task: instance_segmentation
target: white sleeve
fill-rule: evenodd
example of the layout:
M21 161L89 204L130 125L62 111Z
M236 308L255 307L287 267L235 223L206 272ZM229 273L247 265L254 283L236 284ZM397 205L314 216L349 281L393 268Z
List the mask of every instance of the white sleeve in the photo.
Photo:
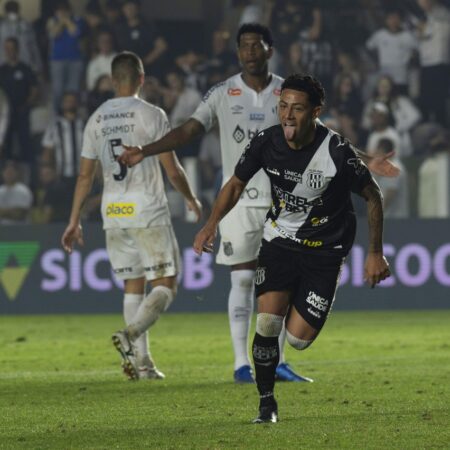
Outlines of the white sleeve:
M89 159L94 159L94 160L98 159L98 155L97 146L93 134L93 116L88 120L88 121L84 130L82 148L81 157Z
M139 112L139 116L144 132L147 137L147 141L146 144L154 142L160 139L168 133L171 129L169 121L167 115L163 109L148 105L144 103Z
M225 83L219 83L212 87L204 96L201 102L191 117L201 123L204 127L207 133L214 125L216 121L217 117L217 111L221 97L221 92Z

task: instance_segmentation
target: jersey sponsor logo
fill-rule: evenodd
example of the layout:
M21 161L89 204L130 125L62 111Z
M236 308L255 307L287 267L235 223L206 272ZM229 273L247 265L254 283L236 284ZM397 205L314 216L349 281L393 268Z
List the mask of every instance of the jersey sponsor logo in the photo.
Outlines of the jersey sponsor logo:
M279 200L279 205L284 209L289 212L297 212L302 211L307 214L308 208L315 206L321 206L323 203L321 197L316 198L310 201L306 198L294 195L290 192L283 191L280 187L274 185L273 188Z
M97 119L96 117L96 122L99 123L101 122L102 118L101 114L98 114Z
M103 120L116 119L127 119L134 118L135 114L135 113L131 111L126 111L128 112L116 112L105 114L103 116Z
M246 197L251 200L255 200L259 198L259 192L257 188L253 187L251 188L246 188L243 193L241 197L241 198L245 198Z
M107 205L106 212L106 217L111 218L123 218L134 217L136 213L135 208L136 205L133 203L111 203Z
M307 186L315 190L323 188L324 180L323 172L321 171L309 171L307 175Z
M235 105L231 107L231 110L233 115L238 114L242 114L242 109L243 111L244 107L240 105Z
M276 88L273 90L273 94L277 96L280 96L281 94L281 89L277 88Z
M320 247L323 245L323 241L319 240L312 240L305 238L299 238L295 236L290 234L280 227L278 225L276 221L272 221L271 224L274 229L281 235L297 243L310 248L315 248Z
M255 273L255 284L257 285L261 285L265 280L266 276L265 271L266 273L266 268L264 267L258 267Z
M306 302L312 306L316 310L324 312L328 310L327 309L329 305L329 301L312 291L309 291L308 297L306 298Z
M243 91L239 88L229 88L227 92L229 96L240 96L242 92Z
M348 164L354 168L357 175L361 175L363 173L367 170L365 165L361 159L357 157L353 158L351 158L347 160L347 164Z
M319 319L321 319L322 315L317 311L314 310L310 307L308 307L307 310L311 315Z
M328 222L329 219L328 216L324 216L326 217L315 217L311 218L311 223L313 227L317 227L323 225Z
M264 121L265 119L265 114L263 113L250 113L249 118L250 121Z
M232 243L230 242L223 242L223 249L224 253L226 256L230 256L233 255L234 251L233 250Z
M237 125L233 133L233 137L234 139L237 143L241 143L245 138L245 131L238 125Z
M286 169L284 171L284 179L292 181L299 183L302 183L302 174L301 174L297 172Z
M266 168L266 170L267 172L277 176L280 176L280 172L275 168Z

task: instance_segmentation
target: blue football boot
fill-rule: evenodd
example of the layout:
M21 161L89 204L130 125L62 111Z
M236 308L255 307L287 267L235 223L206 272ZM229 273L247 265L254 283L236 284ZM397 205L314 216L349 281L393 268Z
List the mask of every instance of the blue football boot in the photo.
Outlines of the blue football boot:
M280 363L276 369L276 381L291 382L313 382L313 379L309 378L296 374L292 368L286 363Z
M234 379L235 383L255 383L255 380L254 380L252 368L249 365L245 365L238 368L238 369L234 371Z

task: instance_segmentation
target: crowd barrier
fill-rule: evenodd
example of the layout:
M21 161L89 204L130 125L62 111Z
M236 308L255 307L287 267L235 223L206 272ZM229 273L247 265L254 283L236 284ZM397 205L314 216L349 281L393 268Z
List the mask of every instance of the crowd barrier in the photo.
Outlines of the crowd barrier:
M56 224L39 226L3 226L0 230L0 314L70 313L111 313L120 312L122 308L122 286L112 273L105 248L104 232L99 224L87 224L84 228L85 246L68 255L62 250L59 242L64 226ZM348 257L343 271L334 309L421 309L450 307L450 247L449 224L448 220L392 220L385 223L385 253L391 266L393 276L374 289L370 289L364 282L364 262L367 245L367 226L364 218L359 224L355 245ZM204 254L200 259L191 248L193 237L200 227L194 224L175 222L174 226L179 242L183 265L183 270L179 277L179 289L170 311L188 312L226 311L229 288L229 270L223 266L216 265L212 255Z

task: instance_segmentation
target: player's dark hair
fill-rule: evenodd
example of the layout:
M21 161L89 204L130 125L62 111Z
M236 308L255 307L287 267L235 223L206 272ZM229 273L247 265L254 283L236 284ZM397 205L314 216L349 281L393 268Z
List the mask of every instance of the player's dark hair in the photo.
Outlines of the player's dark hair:
M240 45L240 39L243 34L252 33L261 35L263 40L269 47L273 47L273 39L272 34L269 28L261 24L257 23L245 23L240 26L238 31L236 39L238 48Z
M294 74L287 77L283 83L281 87L281 92L285 89L290 89L299 91L307 93L309 98L310 103L314 106L323 106L325 102L325 92L323 87L319 81L315 78L309 75L298 74Z
M10 36L5 39L5 43L8 42L13 43L18 50L19 48L19 41L16 37Z
M111 64L111 73L113 79L120 83L127 83L134 84L138 82L140 76L144 74L144 70L142 61L139 56L132 52L124 51L115 56Z

